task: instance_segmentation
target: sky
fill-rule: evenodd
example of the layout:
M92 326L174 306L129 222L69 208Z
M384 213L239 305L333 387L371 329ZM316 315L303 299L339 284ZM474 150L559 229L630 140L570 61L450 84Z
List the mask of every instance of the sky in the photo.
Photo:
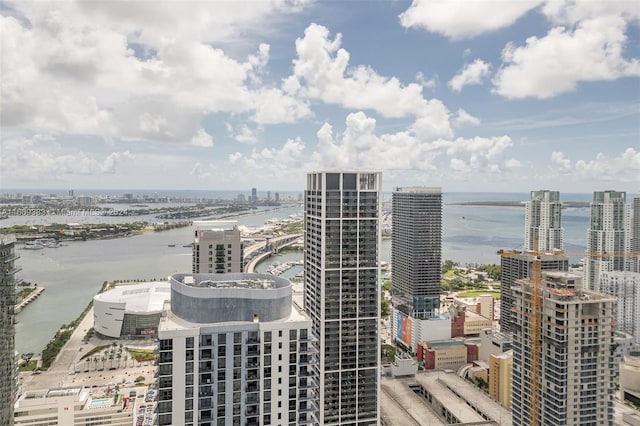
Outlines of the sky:
M262 190L301 190L306 184L306 172L318 170L382 171L385 191L400 186L440 186L444 191L521 192L543 188L568 192L588 192L607 189L640 192L640 3L636 1L552 0L274 1L0 1L0 193L3 188L133 189Z

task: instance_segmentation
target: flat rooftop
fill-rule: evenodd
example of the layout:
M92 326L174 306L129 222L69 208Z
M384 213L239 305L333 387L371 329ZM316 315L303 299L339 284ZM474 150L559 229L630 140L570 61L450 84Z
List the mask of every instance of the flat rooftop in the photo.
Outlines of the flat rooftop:
M203 288L217 288L221 289L226 288L266 289L274 289L276 286L276 282L274 279L262 278L230 279L215 280L210 277L203 278L192 275L186 275L176 281L178 281L189 286Z
M129 313L157 313L161 312L165 301L170 299L170 283L161 281L127 285L121 285L109 290L94 296L94 300L109 303L124 303L126 312Z

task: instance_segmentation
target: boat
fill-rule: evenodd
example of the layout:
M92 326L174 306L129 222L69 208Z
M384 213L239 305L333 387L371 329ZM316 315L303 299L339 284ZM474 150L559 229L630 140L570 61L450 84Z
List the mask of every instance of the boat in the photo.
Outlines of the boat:
M176 244L168 244L168 247L176 247Z
M23 248L29 250L40 250L44 248L44 246L37 241L30 241L26 243L25 244Z

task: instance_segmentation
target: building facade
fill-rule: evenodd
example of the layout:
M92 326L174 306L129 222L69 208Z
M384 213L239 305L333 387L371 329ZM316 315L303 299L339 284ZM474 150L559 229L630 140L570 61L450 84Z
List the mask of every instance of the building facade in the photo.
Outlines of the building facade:
M541 191L531 191L531 200L525 203L525 241L524 246L525 250L536 250L535 245L537 241L537 250L542 251L563 250L563 230L561 222L561 211L562 207L558 191L539 190Z
M177 274L170 277L171 291L170 309L166 309L159 327L158 390L158 425L292 425L317 424L318 396L316 369L317 359L311 337L311 322L298 306L292 303L292 288L289 280L265 274Z
M170 284L166 282L152 282L128 285L120 285L113 289L100 293L93 298L94 330L102 336L114 338L136 338L157 337L158 326L165 301L170 300Z
M492 354L489 357L489 373L488 375L489 395L506 408L510 410L512 403L512 381L513 359L513 351L509 350L508 352L502 353L496 355Z
M412 318L429 318L435 316L440 306L442 235L442 188L408 187L395 189L392 195L392 248L391 252L392 276L392 301L395 308Z
M379 352L380 297L379 270L381 173L347 172L315 172L307 174L307 188L305 192L304 255L305 284L304 291L305 310L313 322L313 335L320 354L319 374L320 398L319 423L325 425L355 424L360 425L378 425L380 416L378 400L380 369Z
M595 291L600 291L600 277L603 272L632 270L630 265L631 237L630 227L631 217L631 207L626 204L626 193L617 191L599 191L594 192L587 238L587 250L584 267L584 282L585 288Z
M207 226L207 222L196 223L196 227L193 245L192 268L192 273L239 273L244 271L244 248L241 239L241 233L237 226L232 226L227 224L227 229L220 227L225 222L210 222Z
M529 280L524 280L514 291L513 375L512 408L514 425L613 425L613 404L615 367L612 358L613 333L615 325L615 298L586 290L582 290L581 276L564 272L542 273L542 281L538 294Z
M13 425L13 408L16 392L16 380L17 370L15 362L15 311L14 313L16 276L18 269L15 262L18 258L15 253L15 238L11 236L0 236L0 425Z
M634 345L640 345L640 273L634 272L627 272L615 271L613 272L602 272L600 278L600 286L601 292L615 297L617 301L616 314L616 329L632 336Z
M501 287L500 328L502 332L509 333L513 332L514 326L513 310L514 302L514 297L513 295L514 287L518 287L517 280L531 278L532 268L533 261L538 257L540 258L541 269L551 271L568 271L569 267L569 258L560 252L545 253L539 256L535 256L532 252L523 252L515 250L505 250L498 252L501 256Z

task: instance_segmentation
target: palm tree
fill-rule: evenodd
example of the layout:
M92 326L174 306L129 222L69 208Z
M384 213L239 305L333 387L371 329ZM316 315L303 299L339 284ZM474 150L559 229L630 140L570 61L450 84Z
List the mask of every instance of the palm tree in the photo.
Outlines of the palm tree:
M117 362L117 368L120 368L120 361L122 357L122 356L119 352L116 356Z
M102 363L102 369L103 371L105 367L105 363L107 359L107 358L104 354L101 359Z
M94 371L97 370L97 364L99 360L98 356L97 355L93 357L94 367Z

